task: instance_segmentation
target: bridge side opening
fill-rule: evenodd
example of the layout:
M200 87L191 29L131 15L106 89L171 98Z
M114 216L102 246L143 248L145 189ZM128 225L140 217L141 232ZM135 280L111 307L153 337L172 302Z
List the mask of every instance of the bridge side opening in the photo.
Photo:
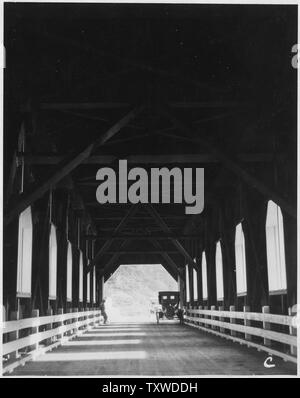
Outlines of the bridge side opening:
M154 315L150 313L151 303L158 300L158 293L161 291L178 291L178 283L161 264L123 264L111 275L104 285L104 297L106 301L106 308L109 318L113 322L150 322L154 320Z

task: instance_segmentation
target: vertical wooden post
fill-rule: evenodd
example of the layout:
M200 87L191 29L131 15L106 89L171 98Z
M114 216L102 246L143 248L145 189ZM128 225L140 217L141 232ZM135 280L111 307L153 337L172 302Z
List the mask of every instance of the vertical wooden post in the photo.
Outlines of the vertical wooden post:
M97 310L98 309L94 308L94 320L95 318L94 326L98 326L99 324L99 318L98 314L96 315Z
M190 316L189 311L189 306L187 302L186 301L185 309L186 317L189 317Z
M95 315L93 309L94 308L91 308L92 314L91 318L92 322L90 326L92 329L95 325Z
M193 309L194 296L193 287L193 268L189 266L188 267L188 281L189 285L190 299L190 308ZM193 313L192 316L193 318Z
M203 294L202 277L202 266L200 258L197 258L196 260L198 268L197 276L198 278L197 282L198 286L198 302L199 304L203 302Z
M210 318L209 317L209 316L205 314L204 317L206 319ZM204 310L208 310L208 306L204 306ZM209 328L209 326L206 322L205 324L205 327L208 328Z
M4 305L2 305L2 321L5 322L7 321L6 314L6 310ZM6 343L8 341L7 339L7 335L5 334L3 334L2 337L2 344Z
M94 308L94 320L95 318L94 326L98 326L99 324L99 319L98 315L97 308Z
M216 310L216 306L214 305L212 306L211 307L211 311L215 311ZM214 325L211 325L211 328L215 330L216 329L218 328ZM211 320L215 320L216 318L217 317L211 316Z
M195 324L196 323L194 317L195 319L196 314L195 316L195 313L192 314L193 320L193 324ZM193 311L196 307L192 305L191 308Z
M85 322L87 318L86 313L86 308L83 307L82 309L83 315L82 320L84 323L82 327L83 330L87 328L87 326L86 322Z
M78 322L79 324L79 322L83 322L84 320L84 315L82 315L78 317ZM79 334L80 333L81 333L84 328L84 326L81 326L78 324L78 330L77 328ZM84 313L84 311L82 307L80 307L79 306L78 313Z
M210 245L210 247L208 251L206 251L207 255L207 274L208 294L208 298L207 302L209 305L217 303L216 279L216 273L215 252L215 243L214 245Z
M48 308L46 313L48 317L49 316L53 316L53 312L52 308ZM53 325L51 324L53 323L50 323L46 325L46 330L51 330ZM52 338L50 338L46 340L46 344L49 345L52 343Z
M236 331L232 330L230 330L230 332L231 336L235 337L236 335ZM230 318L230 322L231 324L235 324L236 323L236 319L234 318ZM229 309L230 312L234 312L235 310L235 306L230 306Z
M192 316L193 318L193 324L196 324L196 320L197 314L193 312ZM192 309L193 311L196 310L197 307L196 306L192 306Z
M290 325L289 330L290 335L296 336L297 334L297 329ZM290 346L290 351L291 355L297 355L297 347L293 345ZM290 316L294 316L292 307L289 307L288 310L288 315Z
M69 330L68 335L71 336L74 334L74 328L72 325L72 329ZM69 324L72 324L74 322L74 318L72 318L69 320ZM71 307L69 310L70 313L73 313L74 311L73 307L72 309Z
M244 319L244 325L247 326L251 326L251 321L246 319ZM243 308L243 312L246 313L246 312L250 312L250 307L248 306L244 306ZM251 335L246 333L245 334L245 340L249 340L250 342L251 338Z
M78 317L77 319L78 312L78 308L73 308L73 311L76 315L75 314L76 320L74 323L74 325L73 334L77 334L78 330Z
M271 328L271 324L268 322L263 322L263 329L266 330L270 330ZM262 309L262 313L266 313L266 314L270 313L270 307L268 306L263 306ZM264 345L270 347L271 345L271 340L266 338L264 338Z
M57 312L58 315L62 315L64 313L63 308L59 308ZM62 333L58 335L57 338L58 339L59 339L63 340L64 334L65 333ZM64 324L63 320L62 322L59 322L58 325L60 327L64 325Z
M178 275L177 284L178 284L179 298L179 308L183 309L184 305L184 294L183 285L183 281L180 275Z
M2 305L2 321L5 322L7 321L6 316L6 310L4 305Z
M31 316L32 318L39 317L39 310L37 309L33 310L32 309ZM39 327L35 327L31 328L31 334L33 335L37 333L38 333L39 329ZM38 351L39 347L39 342L37 342L33 345L32 349L36 351Z
M201 319L203 317L200 313L198 316L198 324L201 325L202 324ZM199 310L202 310L202 306L200 304L198 307Z
M86 310L87 312L86 321L87 319L87 329L88 331L91 327L91 325L89 323L90 319L90 315L88 315L88 313L90 310L89 306Z
M220 331L221 333L225 333L225 329L222 327L220 327ZM224 311L224 306L219 306L219 311ZM224 320L224 318L223 317L219 317L219 319L222 323Z
M87 313L86 319L87 321L87 330L90 330L91 329L91 325L89 324L90 320L90 315L88 315L89 309L89 308L86 309Z
M105 295L104 288L104 276L102 276L100 282L100 287L99 292L100 298L99 296L100 302L101 304L101 302L104 298L104 293Z
M9 335L9 341L18 340L19 336L19 331L14 331L16 332L11 332ZM20 315L19 311L20 310L11 312L10 319L11 320L18 320L20 319ZM16 352L11 353L10 356L12 359L16 359L20 357L20 355L17 350Z
M68 336L71 336L72 334L72 329L69 329L67 333ZM67 322L67 324L71 324L73 321L73 320L71 317ZM68 313L72 313L73 311L73 309L71 308L69 308Z

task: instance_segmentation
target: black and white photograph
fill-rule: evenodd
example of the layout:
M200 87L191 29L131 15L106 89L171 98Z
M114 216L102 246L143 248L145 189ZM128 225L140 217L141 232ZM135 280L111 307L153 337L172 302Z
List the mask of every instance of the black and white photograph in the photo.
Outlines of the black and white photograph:
M300 322L297 213L298 165L298 2L251 3L173 2L7 2L2 3L2 49L1 220L1 332L2 378L99 378L98 392L136 394L138 390L146 392L201 392L197 378L297 378ZM134 378L149 381L139 388Z

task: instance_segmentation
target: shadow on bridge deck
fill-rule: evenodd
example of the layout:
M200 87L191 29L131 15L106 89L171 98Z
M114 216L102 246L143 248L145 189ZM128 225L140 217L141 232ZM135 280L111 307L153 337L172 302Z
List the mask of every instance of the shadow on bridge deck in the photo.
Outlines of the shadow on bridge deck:
M114 323L104 326L95 327L82 335L49 352L38 357L24 366L16 369L10 376L24 376L28 375L45 376L67 376L80 375L85 376L92 375L96 376L119 375L164 376L173 375L296 375L296 365L285 362L277 357L272 360L277 365L272 368L265 368L263 364L268 355L237 344L176 323L162 322L158 325L151 323L132 323L122 324Z

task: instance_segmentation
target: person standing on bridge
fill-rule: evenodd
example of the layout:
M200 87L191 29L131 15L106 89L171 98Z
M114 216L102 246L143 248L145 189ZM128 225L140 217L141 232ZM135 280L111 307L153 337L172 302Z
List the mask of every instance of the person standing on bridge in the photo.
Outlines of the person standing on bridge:
M102 315L104 320L104 324L108 323L107 322L108 317L105 309L105 299L103 299L100 304L100 308L101 314Z
M185 324L184 323L184 308L182 308L179 306L178 305L177 311L177 315L181 325Z

